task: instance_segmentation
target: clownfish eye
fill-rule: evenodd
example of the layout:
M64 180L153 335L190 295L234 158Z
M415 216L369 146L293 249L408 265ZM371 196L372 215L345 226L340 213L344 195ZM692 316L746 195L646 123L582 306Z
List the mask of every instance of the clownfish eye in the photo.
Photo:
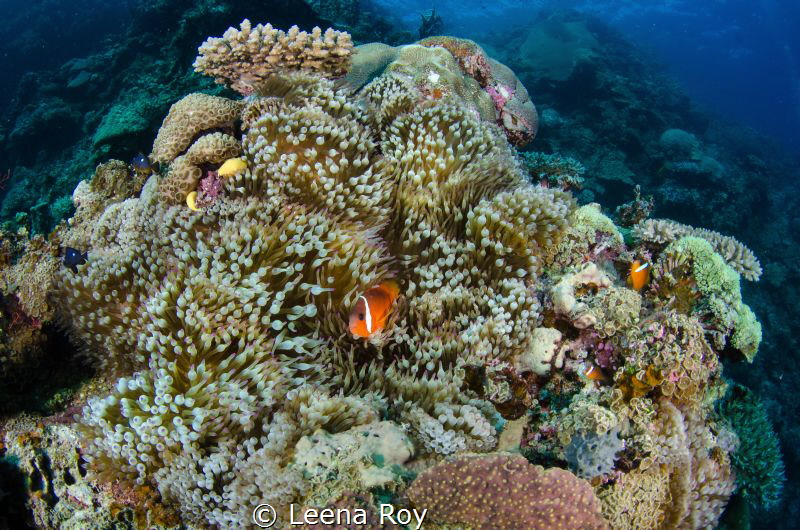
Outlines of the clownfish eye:
M365 316L364 313L359 313L358 316L359 320L364 320Z

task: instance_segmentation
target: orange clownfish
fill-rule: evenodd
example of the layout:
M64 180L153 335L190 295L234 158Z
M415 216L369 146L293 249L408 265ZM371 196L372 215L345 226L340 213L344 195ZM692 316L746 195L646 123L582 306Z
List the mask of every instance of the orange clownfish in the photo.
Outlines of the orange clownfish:
M375 287L371 288L359 297L349 317L349 330L355 337L367 338L384 329L393 304L399 294L399 286L395 280L388 280Z
M591 363L588 368L584 371L583 375L590 380L595 381L605 382L607 379L605 375L598 367Z
M638 291L642 289L649 282L649 272L650 264L646 263L642 264L639 260L635 260L630 267L629 278L629 282L633 288Z

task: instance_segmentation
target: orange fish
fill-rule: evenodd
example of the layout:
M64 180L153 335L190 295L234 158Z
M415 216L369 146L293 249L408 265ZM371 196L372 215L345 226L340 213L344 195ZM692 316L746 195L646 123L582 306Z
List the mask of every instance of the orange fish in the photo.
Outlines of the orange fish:
M646 263L642 264L639 260L635 260L630 267L629 278L629 282L633 288L638 291L642 289L649 282L649 272L650 264Z
M606 381L606 377L604 373L597 367L594 364L590 364L588 368L584 372L584 376L591 380L596 381Z
M386 280L376 287L371 288L359 297L349 317L349 330L355 337L368 338L384 328L394 302L399 294L399 286L395 280Z

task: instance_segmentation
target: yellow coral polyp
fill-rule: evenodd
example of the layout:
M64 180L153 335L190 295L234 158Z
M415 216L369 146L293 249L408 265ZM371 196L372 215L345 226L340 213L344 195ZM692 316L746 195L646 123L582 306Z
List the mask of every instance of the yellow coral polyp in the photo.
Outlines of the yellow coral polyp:
M218 168L217 173L219 177L229 177L234 176L244 171L247 167L246 161L242 158L231 158L227 160Z

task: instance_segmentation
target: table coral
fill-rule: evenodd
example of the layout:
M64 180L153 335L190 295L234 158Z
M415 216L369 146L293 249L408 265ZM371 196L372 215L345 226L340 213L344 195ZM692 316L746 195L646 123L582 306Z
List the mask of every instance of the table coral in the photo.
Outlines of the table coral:
M437 465L419 475L406 493L415 506L428 508L430 519L435 522L467 525L475 530L501 528L510 530L560 528L602 529L608 527L600 514L600 505L588 483L561 469L548 470L529 464L525 458L517 455L498 454L487 456L461 456Z
M692 236L704 239L711 244L715 252L721 255L723 259L746 279L752 281L758 281L762 273L762 268L757 258L749 248L735 239L707 229L700 229L678 223L674 221L663 219L649 219L637 223L633 228L633 235L642 241L664 245L686 236Z
M330 28L323 33L317 26L310 34L294 26L287 32L273 28L270 24L252 26L249 20L245 19L238 29L231 27L219 38L209 38L199 48L200 53L194 63L195 71L214 77L218 83L227 85L244 95L251 94L260 83L281 70L300 70L313 71L327 77L343 76L348 69L353 46L349 34Z

